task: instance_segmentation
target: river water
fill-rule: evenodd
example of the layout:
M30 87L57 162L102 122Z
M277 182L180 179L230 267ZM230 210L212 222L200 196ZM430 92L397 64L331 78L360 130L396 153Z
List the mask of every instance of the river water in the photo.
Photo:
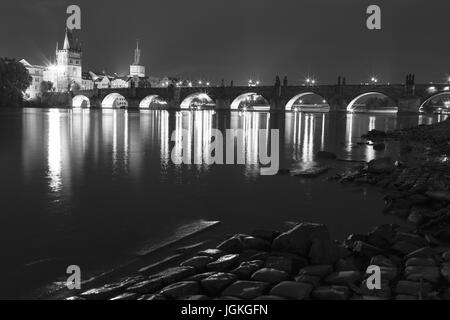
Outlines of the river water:
M143 243L160 240L177 226L199 219L219 220L236 231L246 232L258 227L274 228L284 221L308 221L326 223L334 237L340 239L353 232L364 232L381 223L395 222L395 218L381 214L383 204L382 197L376 190L343 186L320 179L303 179L287 176L261 176L258 164L253 163L258 155L257 141L258 129L278 128L280 132L280 160L282 168L315 166L314 154L321 149L335 152L340 159L368 161L376 157L397 153L396 146L389 146L385 151L375 152L372 147L355 144L362 134L372 129L389 130L444 120L443 116L379 114L315 113L288 113L284 115L275 113L198 111L173 112L153 110L146 111L69 109L2 109L0 113L0 163L2 170L0 182L0 236L2 251L2 268L10 273L0 291L0 295L9 296L30 284L51 276L57 261L70 264L96 266L132 252ZM177 165L170 160L174 145L170 136L176 128L186 129L190 135L187 144L192 156L203 154L202 143L209 140L212 129L240 128L245 132L240 145L247 161L246 165ZM24 267L39 270L26 277L21 273ZM334 167L353 165L340 160Z

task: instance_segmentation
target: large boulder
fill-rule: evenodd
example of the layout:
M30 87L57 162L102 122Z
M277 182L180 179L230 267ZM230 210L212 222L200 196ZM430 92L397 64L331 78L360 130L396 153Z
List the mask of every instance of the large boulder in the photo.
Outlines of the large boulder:
M309 298L311 292L313 288L312 284L297 282L289 281L285 281L275 286L270 292L270 295L273 295L295 300L303 300Z
M275 251L282 251L294 253L306 257L310 258L311 263L318 264L323 264L334 263L339 257L339 251L336 244L331 240L329 232L326 226L322 224L306 223L301 223L290 230L280 235L273 241L272 248Z
M395 162L392 158L388 157L383 158L375 159L368 163L368 169L367 169L369 173L379 174L386 173L391 173L395 170L396 166L395 167Z
M222 292L222 296L226 297L230 296L236 298L248 300L253 299L263 295L269 285L266 283L254 281L237 281L228 287Z
M276 284L286 280L289 278L289 274L283 271L269 268L264 268L259 270L252 275L251 280L265 282L271 284Z

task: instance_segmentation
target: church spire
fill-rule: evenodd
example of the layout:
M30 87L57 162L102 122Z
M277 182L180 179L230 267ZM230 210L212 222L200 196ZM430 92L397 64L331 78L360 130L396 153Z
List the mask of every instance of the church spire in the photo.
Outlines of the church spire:
M69 50L70 48L70 44L68 32L68 30L66 27L65 34L65 38L63 48L65 50Z
M140 56L141 52L140 54L139 44L139 40L137 40L136 48L135 50L134 57L134 61L133 65L140 65Z

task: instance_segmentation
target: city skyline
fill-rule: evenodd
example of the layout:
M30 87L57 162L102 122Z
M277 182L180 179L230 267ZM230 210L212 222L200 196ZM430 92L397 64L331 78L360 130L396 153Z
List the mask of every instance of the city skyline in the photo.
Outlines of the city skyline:
M395 5L381 1L383 30L371 31L365 28L367 1L356 4L344 0L336 4L330 1L320 0L314 7L310 1L299 3L286 1L279 5L274 2L267 2L259 7L252 7L253 1L240 4L233 2L225 8L223 4L210 4L204 1L193 1L185 8L186 4L177 4L185 9L171 13L167 5L158 1L149 3L132 0L126 8L121 4L108 5L100 0L93 3L78 1L82 11L82 28L80 34L84 53L83 62L85 70L104 70L110 73L126 74L133 59L132 51L138 38L142 52L142 64L147 67L147 74L153 76L176 76L193 80L202 79L218 85L223 77L227 82L234 80L235 84L243 84L252 78L271 85L276 75L287 76L291 83L300 83L306 76L315 77L319 83L335 83L337 74L345 75L349 83L361 83L376 75L382 82L401 83L407 73L414 72L422 82L446 82L448 78L447 58L450 54L450 45L440 42L445 28L445 19L440 16L445 11L416 1L398 1ZM50 59L56 39L61 39L66 17L65 12L67 1L59 3L40 1L29 3L19 0L19 10L16 2L5 1L0 5L5 12L12 12L0 23L0 27L20 15L22 24L5 32L6 28L1 28L0 35L3 40L2 56L24 58L32 64L41 64ZM431 21L420 20L420 15L433 12L436 18ZM37 28L32 27L43 15L48 18ZM161 14L151 14L148 22L142 14L157 11ZM450 5L439 0L441 8ZM220 16L214 21L214 12L220 12ZM15 41L19 34L25 41ZM297 12L297 21L293 20L293 12ZM346 18L343 22L341 13L346 14ZM101 15L92 15L103 10Z

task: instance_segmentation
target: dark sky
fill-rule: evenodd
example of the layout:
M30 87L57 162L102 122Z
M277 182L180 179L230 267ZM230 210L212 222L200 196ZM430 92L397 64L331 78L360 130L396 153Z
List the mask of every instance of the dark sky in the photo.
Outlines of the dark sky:
M338 74L346 75L348 83L361 83L374 74L384 82L402 82L407 72L415 72L418 82L443 82L450 69L450 0L400 0L378 1L354 0L136 0L117 1L97 0L76 1L54 0L0 0L0 56L24 58L35 64L41 64L53 55L56 41L62 43L66 18L66 6L77 3L82 8L82 23L81 40L83 44L85 70L103 70L125 74L132 60L136 39L140 39L143 58L148 74L158 76L180 76L193 79L201 78L216 82L223 78L239 83L256 78L266 83L273 83L275 75L288 76L290 83L298 83L309 74L317 78L320 83L335 83ZM382 31L369 31L366 27L366 9L371 3L382 7Z

